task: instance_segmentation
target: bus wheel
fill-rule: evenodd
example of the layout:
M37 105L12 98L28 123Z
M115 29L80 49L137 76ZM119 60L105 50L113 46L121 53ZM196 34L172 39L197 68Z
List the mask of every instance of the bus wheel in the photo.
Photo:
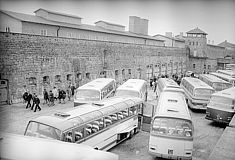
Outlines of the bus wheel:
M137 134L139 131L139 129L137 128L134 129L134 134Z
M134 129L130 131L130 138L132 138L135 132Z

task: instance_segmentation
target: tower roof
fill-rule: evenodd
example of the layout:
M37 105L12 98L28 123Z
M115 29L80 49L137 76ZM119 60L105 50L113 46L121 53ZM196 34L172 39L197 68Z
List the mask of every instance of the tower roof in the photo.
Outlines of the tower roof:
M206 33L197 27L197 28L191 30L185 33L190 34L202 34L207 35L207 33Z

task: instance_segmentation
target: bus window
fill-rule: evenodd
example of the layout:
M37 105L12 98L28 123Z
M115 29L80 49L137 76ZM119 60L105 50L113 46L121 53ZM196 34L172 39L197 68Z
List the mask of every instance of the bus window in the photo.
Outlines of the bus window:
M75 142L80 141L84 136L84 129L83 128L81 129L82 128L74 130L75 140Z
M108 116L104 118L105 127L106 127L112 124L112 118L109 116Z
M91 127L92 129L92 124L87 124L85 129L86 131L86 136L89 136L92 132Z
M137 106L132 106L130 109L130 115L134 115L137 114Z
M92 129L91 127L92 133L95 133L99 131L99 122L98 121L94 121L93 123L92 121Z
M68 142L73 142L72 133L72 131L69 131L65 133L65 141Z
M124 116L122 112L118 112L117 114L118 116L118 120L120 120L124 118Z
M128 117L128 109L121 111L122 112L124 117Z
M118 118L117 114L114 114L110 115L112 119L112 123L115 123L118 119Z
M102 117L101 119L97 120L99 128L99 130L102 130L104 127L104 122Z

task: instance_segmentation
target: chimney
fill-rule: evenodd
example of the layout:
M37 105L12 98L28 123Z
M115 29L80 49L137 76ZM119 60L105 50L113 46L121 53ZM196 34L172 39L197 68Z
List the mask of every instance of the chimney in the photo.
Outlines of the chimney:
M172 32L166 32L165 35L167 37L172 37Z
M129 16L129 32L135 33L138 34L148 35L148 20L146 19L141 19L140 17L134 16Z

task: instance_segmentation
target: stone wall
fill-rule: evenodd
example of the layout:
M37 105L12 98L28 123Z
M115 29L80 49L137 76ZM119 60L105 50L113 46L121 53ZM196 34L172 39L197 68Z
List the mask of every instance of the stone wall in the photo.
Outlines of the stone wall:
M42 36L0 32L0 78L9 80L9 87L10 97L14 100L21 98L24 86L31 92L35 92L40 95L45 87L48 90L52 89L55 85L58 88L66 89L70 83L77 86L77 87L93 79L104 76L114 78L120 83L124 80L130 78L141 78L147 80L147 71L149 66L162 66L156 64L166 64L170 63L175 64L182 64L177 72L185 72L187 58L185 49L165 47L160 47L148 45L142 45L123 43L99 41L83 40L69 38L65 38ZM152 73L156 73L154 69Z

